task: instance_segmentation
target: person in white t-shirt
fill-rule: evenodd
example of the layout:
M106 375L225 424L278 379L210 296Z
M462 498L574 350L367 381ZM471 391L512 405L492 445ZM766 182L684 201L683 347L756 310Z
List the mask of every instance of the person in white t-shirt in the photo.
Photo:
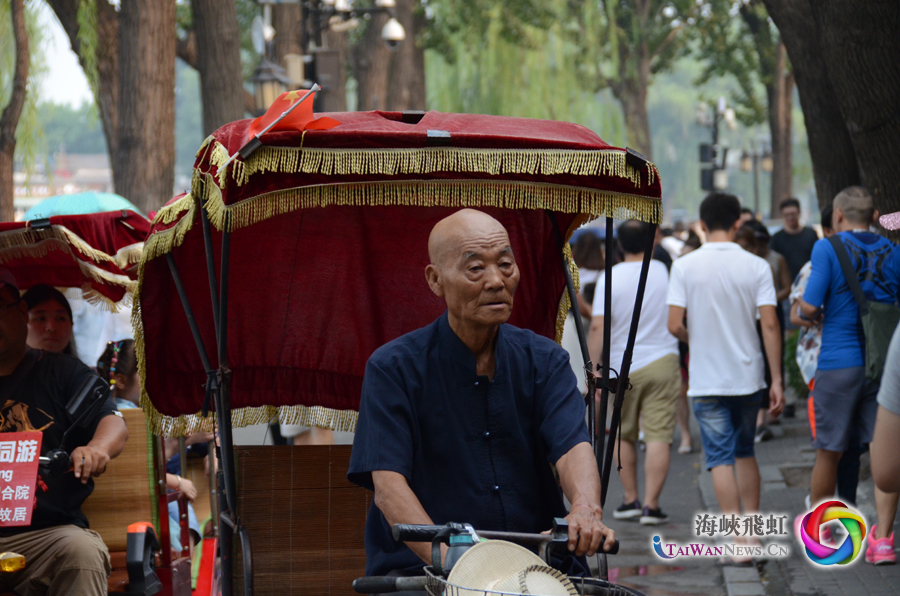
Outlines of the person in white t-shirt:
M669 273L663 263L652 259L650 264L629 377L632 388L625 394L621 423L621 465L620 476L624 490L624 502L614 513L615 519L638 519L644 525L664 524L668 519L659 506L659 499L669 468L669 453L675 426L675 415L681 382L677 340L667 331L667 309L665 305ZM604 310L604 295L605 273L600 274L593 304L593 315L588 341L590 355L594 362L599 362L602 354L604 324L609 324L611 337L610 360L612 368L621 370L642 265L643 253L649 237L649 225L635 220L628 220L618 227L618 240L625 258L612 269L612 295L611 312L608 318ZM645 466L645 496L643 509L638 498L636 442L639 434L639 422L647 447Z
M669 307L668 329L678 339L690 345L689 394L700 429L707 469L711 470L715 492L722 512L728 514L750 513L758 510L760 494L760 475L754 453L754 435L756 415L765 386L763 355L755 326L758 315L772 377L769 412L774 418L781 414L784 402L780 363L781 357L780 330L775 310L777 304L771 269L765 260L744 250L734 242L741 211L739 200L731 194L711 193L700 205L700 219L708 240L701 248L677 260L672 267L667 300Z

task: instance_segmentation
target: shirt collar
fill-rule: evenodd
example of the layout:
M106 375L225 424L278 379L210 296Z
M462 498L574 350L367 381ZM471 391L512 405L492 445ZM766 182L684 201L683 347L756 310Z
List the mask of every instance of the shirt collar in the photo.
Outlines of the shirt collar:
M447 365L459 375L460 383L469 384L477 379L487 378L476 374L477 364L475 355L456 334L450 326L448 313L446 310L437 321L437 328L441 355ZM504 325L500 325L495 345L495 371L493 380L495 384L502 376L502 356L504 352Z
M737 243L733 242L705 242L699 249L714 250L730 250L737 249L744 250Z

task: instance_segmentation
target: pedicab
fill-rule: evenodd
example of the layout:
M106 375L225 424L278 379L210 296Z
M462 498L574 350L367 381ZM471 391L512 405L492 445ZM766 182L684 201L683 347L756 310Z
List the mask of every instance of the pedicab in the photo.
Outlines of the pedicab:
M179 499L181 508L187 506L179 493L169 493L154 480L165 474L161 439L149 437L143 413L137 409L122 412L131 433L124 452L110 463L104 476L95 482L95 489L83 506L83 511L110 550L113 572L108 582L110 593L155 594L186 594L190 592L190 562L188 558L171 556L170 549L158 547L169 544L168 502ZM52 216L23 222L0 223L0 265L12 271L22 292L39 283L52 285L111 311L130 306L137 279L137 267L150 224L146 218L130 209L96 213ZM108 395L108 386L98 382L76 395L67 407L74 421L73 427ZM44 451L39 459L41 476L70 473L71 463L65 448ZM188 532L184 523L181 550L185 552ZM155 560L155 552L161 553L159 566ZM180 582L181 590L172 587Z
M234 447L232 428L272 421L350 431L354 430L367 357L382 344L433 321L446 307L424 284L428 234L435 223L459 208L473 207L494 216L507 228L522 275L510 323L559 341L579 283L567 240L578 226L598 217L607 217L607 250L611 251L613 219L635 218L651 223L636 304L641 305L656 224L662 219L659 175L654 165L634 151L611 147L588 129L573 124L529 119L432 112L379 112L335 113L314 117L309 106L303 118L268 130L265 121L241 120L222 127L205 140L197 153L190 193L174 198L157 214L141 260L133 320L142 382L142 405L155 432L170 437L216 428L218 444L219 531L223 594L283 593L298 585L307 594L347 593L350 578L362 575L362 521L371 496L355 501L345 477L347 461L335 456L336 448ZM605 325L604 361L599 367L599 420L605 421L609 396L614 395L609 447L595 441L606 495L619 416L640 314L638 307L633 315L625 357L615 379L609 360L609 325ZM317 512L293 499L296 469L304 472L309 491L328 495ZM594 375L580 318L575 316L590 396L594 395ZM268 122L300 97L294 92L282 95ZM594 399L586 399L591 437L604 436L595 426ZM609 313L611 274L607 265L605 296Z

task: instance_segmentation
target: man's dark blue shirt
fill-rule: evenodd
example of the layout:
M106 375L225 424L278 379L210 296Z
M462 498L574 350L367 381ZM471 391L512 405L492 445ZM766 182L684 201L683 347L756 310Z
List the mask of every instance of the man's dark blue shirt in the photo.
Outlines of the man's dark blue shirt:
M567 515L551 466L578 443L590 442L585 423L585 406L566 352L554 342L530 331L505 324L499 327L495 351L496 366L493 380L476 374L476 357L451 329L446 313L430 325L407 334L377 349L368 361L364 378L359 416L348 475L349 481L373 490L372 471L391 471L402 474L434 523L469 522L477 529L534 532L550 529L553 517ZM365 537L368 575L382 575L392 570L422 567L425 563L403 544L393 540L388 523L373 501L368 516Z

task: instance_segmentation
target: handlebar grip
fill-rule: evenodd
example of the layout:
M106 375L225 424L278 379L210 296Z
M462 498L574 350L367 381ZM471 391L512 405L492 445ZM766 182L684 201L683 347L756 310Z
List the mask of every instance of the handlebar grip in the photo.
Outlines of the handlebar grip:
M395 524L392 528L392 533L394 540L402 542L431 542L438 533L445 528L445 526L431 525L399 524Z
M377 576L371 577L363 577L355 579L352 584L353 589L356 593L363 594L374 594L397 591L396 583L397 577Z
M407 577L374 576L358 578L353 581L353 588L355 592L362 594L374 594L404 591L421 591L425 589L426 580L425 576Z
M619 541L620 540L616 539L613 544L613 545L609 551L603 551L603 545L601 545L600 549L601 550L597 552L602 552L606 554L613 555L618 553L619 551Z

